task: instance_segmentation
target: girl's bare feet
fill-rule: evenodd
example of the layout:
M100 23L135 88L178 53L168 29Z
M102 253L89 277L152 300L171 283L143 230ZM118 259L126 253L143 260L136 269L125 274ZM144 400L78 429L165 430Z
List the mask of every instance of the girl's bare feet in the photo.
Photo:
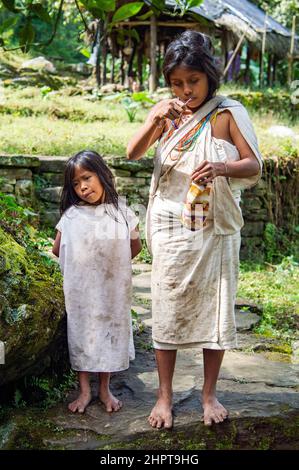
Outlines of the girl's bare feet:
M172 428L173 424L172 409L172 400L169 398L160 397L157 401L156 404L152 410L148 420L151 426L159 429L163 427L167 429Z
M210 426L215 422L216 423L220 423L224 421L228 416L228 412L219 402L216 398L217 397L211 397L203 401L202 405L204 412L203 417L203 421L205 425Z
M91 394L89 393L80 393L79 397L68 405L68 409L74 413L76 412L80 413L84 413L85 410L91 400Z
M102 391L100 389L99 396L100 400L105 406L108 413L112 412L116 412L120 410L122 407L122 402L115 397L111 392L110 390L106 391L108 390Z

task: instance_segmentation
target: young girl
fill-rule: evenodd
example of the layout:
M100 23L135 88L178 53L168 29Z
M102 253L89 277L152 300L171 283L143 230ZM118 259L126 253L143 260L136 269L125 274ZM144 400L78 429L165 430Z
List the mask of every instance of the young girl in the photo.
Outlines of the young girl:
M92 151L82 151L68 160L65 170L64 183L61 200L61 210L62 216L57 226L57 233L52 252L58 257L64 278L64 289L67 318L68 341L71 367L79 373L80 391L79 397L68 406L72 412L83 413L91 399L91 390L89 380L89 372L99 373L99 399L104 403L107 412L118 411L123 404L110 392L110 373L128 369L130 359L134 359L134 350L130 310L131 306L131 258L135 257L141 249L137 225L138 221L134 214L118 196L114 186L113 176L100 155Z
M153 337L160 383L158 400L149 417L151 427L172 427L172 385L177 349L197 346L203 349L204 367L204 381L202 391L203 418L206 425L222 422L229 413L216 397L216 385L221 364L225 350L236 347L236 333L234 313L234 303L237 285L240 238L240 230L243 224L242 214L239 206L240 190L256 184L261 175L261 160L254 131L246 111L240 103L215 94L221 78L211 51L210 39L198 32L186 31L168 46L164 59L163 72L167 84L171 87L173 98L160 101L152 109L145 123L128 145L128 158L135 160L141 158L150 146L159 140L157 148L147 216L147 242L153 254L152 279L152 297Z

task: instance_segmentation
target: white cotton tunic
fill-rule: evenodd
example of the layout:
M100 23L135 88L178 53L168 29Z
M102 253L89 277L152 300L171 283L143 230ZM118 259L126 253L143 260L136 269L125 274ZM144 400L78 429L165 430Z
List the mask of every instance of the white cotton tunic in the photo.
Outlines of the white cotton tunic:
M166 143L161 140L157 148L146 223L147 244L153 255L152 278L152 307L154 348L159 349L174 349L198 346L203 348L223 350L237 347L234 307L238 276L240 240L240 230L243 225L242 213L239 206L240 190L255 184L260 177L262 164L253 129L247 114L243 107L237 102L220 97L215 97L194 114L192 118L175 131ZM252 149L260 165L260 172L252 178L234 178L217 177L213 182L209 207L205 225L194 232L182 225L184 205L191 182L191 173L204 160L215 162L222 161L235 161L240 159L238 151L232 144L212 137L210 121L208 122L190 150L176 154L175 145L207 114L221 105L222 110L229 108L242 134Z
M61 239L59 260L64 279L63 283L67 316L67 324L68 342L71 366L74 370L93 372L114 372L124 370L129 367L129 360L135 358L132 330L131 307L132 274L131 263L130 232L138 225L138 220L134 213L120 200L120 207L124 216L115 210L112 205L101 204L96 206L90 205L73 206L67 210L60 220L56 227L61 233ZM117 217L118 223L112 218L111 212Z

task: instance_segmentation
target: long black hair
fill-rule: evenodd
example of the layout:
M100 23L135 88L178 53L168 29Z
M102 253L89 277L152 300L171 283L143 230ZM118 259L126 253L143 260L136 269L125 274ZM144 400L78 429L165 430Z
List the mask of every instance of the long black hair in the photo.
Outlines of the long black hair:
M176 67L181 66L201 72L205 73L207 76L209 89L208 92L207 100L212 98L219 87L220 83L221 72L216 63L212 50L212 44L210 38L202 33L191 30L187 30L170 43L166 51L163 66L163 72L165 80L168 86L170 86L170 76Z
M111 204L118 210L118 195L115 188L114 177L111 171L106 164L101 156L97 152L89 150L84 150L74 155L67 161L64 173L64 183L61 196L60 207L61 216L70 206L77 205L82 201L76 193L73 186L73 180L76 167L80 167L83 169L96 173L104 190L104 203Z

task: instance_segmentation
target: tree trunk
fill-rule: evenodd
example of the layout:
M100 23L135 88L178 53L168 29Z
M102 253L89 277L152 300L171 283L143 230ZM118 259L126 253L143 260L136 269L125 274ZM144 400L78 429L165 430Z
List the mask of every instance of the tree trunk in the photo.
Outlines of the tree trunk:
M137 66L138 80L141 88L143 84L143 45L139 45L137 53Z
M151 17L150 24L150 69L149 86L149 90L151 94L155 91L156 87L157 66L156 59L157 34L157 21L155 16L154 13Z
M250 47L248 42L247 44L246 62L246 63L244 79L245 84L247 84L248 85L250 81L250 58L251 52Z
M121 58L121 63L120 67L121 75L121 84L124 85L125 79L124 62L124 55L123 48L122 46L120 50Z

